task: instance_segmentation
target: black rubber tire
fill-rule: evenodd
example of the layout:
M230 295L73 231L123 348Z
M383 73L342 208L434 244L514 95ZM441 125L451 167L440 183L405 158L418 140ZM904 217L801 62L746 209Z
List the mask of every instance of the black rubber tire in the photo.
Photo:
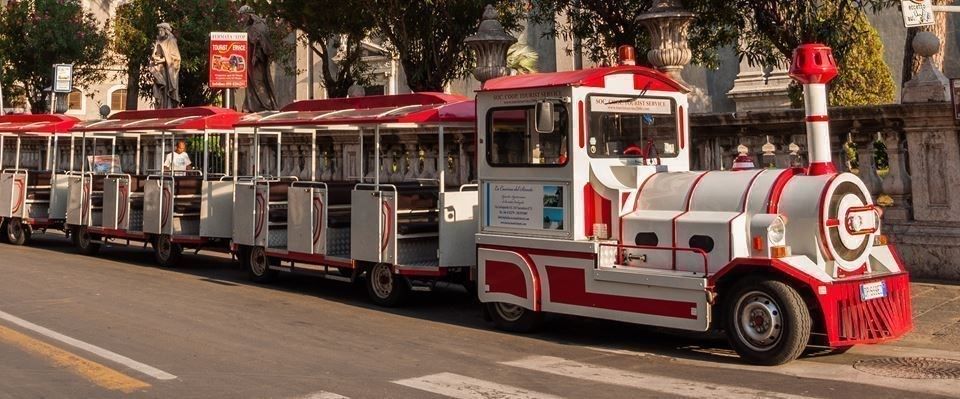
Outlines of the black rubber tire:
M520 306L497 302L491 302L485 304L489 316L497 329L517 333L529 333L536 332L542 325L545 315L541 312L536 312ZM513 315L508 314L513 313Z
M249 279L254 282L263 284L272 282L277 279L278 272L268 266L277 264L276 261L266 256L264 247L256 247L247 247L247 251L243 251L247 257L246 263Z
M240 245L242 246L238 246L237 251L235 254L236 257L241 270L249 270L249 254L250 248L247 246Z
M366 281L368 296L373 304L384 307L396 307L402 305L408 296L410 289L410 283L406 278L392 272L390 265L382 263L373 265L367 272Z
M92 256L98 254L101 248L101 244L90 241L100 238L93 235L90 235L85 227L73 227L71 234L71 239L78 252L84 255Z
M4 231L8 243L19 246L24 245L30 240L31 234L29 227L21 223L19 219L12 219L6 223Z
M796 359L804 352L810 340L812 323L809 309L800 294L791 286L781 281L767 278L748 278L732 288L732 293L724 303L725 320L727 337L731 345L744 361L752 364L769 366L785 364ZM769 338L770 343L751 342L743 328L748 328L744 325L750 317L745 318L739 313L752 307L756 311L760 321L770 321L770 326L762 329L761 334L770 331L773 336ZM768 319L762 318L766 310L773 316Z
M183 246L172 242L172 237L168 235L161 235L156 237L155 238L153 244L155 259L158 265L165 268L171 268L176 266L182 256L183 250ZM160 250L163 248L167 250Z

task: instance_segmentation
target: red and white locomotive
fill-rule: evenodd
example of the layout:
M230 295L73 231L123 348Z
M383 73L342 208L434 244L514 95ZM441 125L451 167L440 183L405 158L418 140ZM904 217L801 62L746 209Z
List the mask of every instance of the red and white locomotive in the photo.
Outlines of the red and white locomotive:
M808 168L689 172L689 134L685 90L667 76L643 67L623 66L547 74L506 77L487 81L477 99L481 219L477 240L479 297L499 328L522 331L534 328L544 312L563 313L694 331L724 329L737 352L751 363L780 364L797 358L810 342L837 348L898 338L911 328L908 276L894 248L880 234L881 211L856 175L836 172L830 158L825 84L837 74L830 49L821 45L805 45L796 52L790 74L804 85L811 164Z

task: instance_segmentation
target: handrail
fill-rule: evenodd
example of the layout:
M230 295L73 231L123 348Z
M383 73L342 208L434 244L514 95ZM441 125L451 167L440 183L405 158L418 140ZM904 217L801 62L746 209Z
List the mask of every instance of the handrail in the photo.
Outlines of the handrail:
M617 249L616 257L617 255L616 264L624 264L622 249L629 249L658 250L662 251L667 250L671 251L673 255L672 270L677 270L676 257L676 252L688 252L701 255L703 261L704 275L709 274L709 266L706 252L698 248L692 248L665 246L624 245L622 244L612 244L600 243L601 251L603 247L611 247Z
M130 174L122 173L120 174L108 174L104 177L107 178L125 178L128 180L132 180L132 176Z
M11 173L15 175L21 174L28 174L29 170L28 169L20 168L4 168L1 173Z
M366 191L371 191L368 189L373 189L372 191L380 191L379 188L390 188L394 193L398 192L397 187L392 184L377 184L363 183L359 183L354 186L354 190L367 189Z
M471 188L476 190L469 190L472 191L479 191L479 184L464 184L460 186L459 190L460 192L464 192L466 188Z
M304 181L296 181L290 184L291 187L312 187L321 188L324 190L328 190L328 186L326 182Z

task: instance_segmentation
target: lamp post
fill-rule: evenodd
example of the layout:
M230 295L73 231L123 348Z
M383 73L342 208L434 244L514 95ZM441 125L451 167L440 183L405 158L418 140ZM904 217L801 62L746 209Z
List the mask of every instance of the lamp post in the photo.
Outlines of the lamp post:
M488 4L484 12L483 17L476 34L464 39L467 46L472 49L476 57L476 67L472 70L473 75L481 84L491 79L508 75L509 69L506 64L508 48L517 42L516 38L508 34L497 19L499 15L495 8Z

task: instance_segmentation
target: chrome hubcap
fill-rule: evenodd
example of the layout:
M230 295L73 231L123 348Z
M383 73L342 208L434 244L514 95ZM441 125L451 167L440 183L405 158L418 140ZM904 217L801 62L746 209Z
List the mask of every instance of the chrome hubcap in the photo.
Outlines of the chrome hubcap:
M394 277L388 266L382 264L378 264L373 269L370 277L373 290L377 297L382 298L387 298L392 294L394 287Z
M499 317L506 321L511 322L515 322L519 320L525 313L526 309L520 306L512 304L502 303L495 303L495 309Z
M736 307L738 320L736 324L738 336L742 342L755 351L768 351L779 342L783 328L782 313L778 304L768 294L758 291L753 291L742 296L739 300Z
M263 249L257 248L252 250L250 262L252 272L258 276L262 276L266 272L267 268L267 259Z

